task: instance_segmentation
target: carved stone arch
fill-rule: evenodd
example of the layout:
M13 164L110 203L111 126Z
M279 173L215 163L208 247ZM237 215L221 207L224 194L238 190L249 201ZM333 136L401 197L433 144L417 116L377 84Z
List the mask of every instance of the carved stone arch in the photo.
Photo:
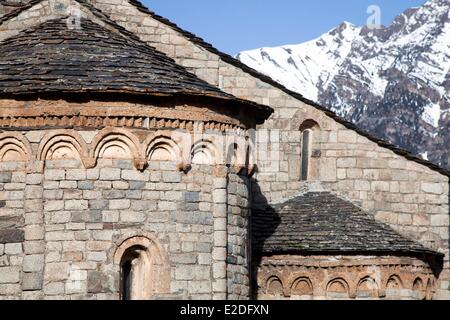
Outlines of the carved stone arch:
M314 150L314 142L318 133L319 135L320 127L318 122L312 119L306 119L301 123L299 127L300 135L300 141L301 149L299 163L299 177L301 181L316 180L319 176L319 159L321 155L319 150Z
M22 135L18 133L11 133L8 132L0 134L0 161L18 161L22 162L28 161L32 159L32 151L31 146L28 140Z
M414 279L413 286L412 285L413 294L414 298L421 300L425 299L426 297L426 290L423 279L419 277L418 277Z
M170 293L170 263L166 253L154 236L147 235L139 235L128 238L120 243L114 253L114 264L119 267L121 274L121 283L120 288L121 294L121 298L124 298L124 289L123 276L124 278L123 270L125 264L129 265L131 269L129 277L131 278L128 298L132 300L146 300L156 298L161 295Z
M217 148L215 147L214 143L208 140L203 139L194 143L191 149L189 164L208 165L215 165L219 163L218 154Z
M356 293L358 298L377 298L379 293L379 286L375 279L370 276L366 276L359 280L359 281L357 285L357 289Z
M386 282L385 290L386 294L386 298L400 298L403 287L403 283L401 279L397 274L394 274L390 276Z
M345 279L341 278L334 278L327 283L326 290L327 297L334 299L349 299L350 295L350 292L348 283Z
M296 278L293 282L290 288L291 290L291 296L312 296L313 294L313 285L309 277L303 276Z
M144 143L145 149L145 156L148 161L161 161L182 162L182 148L177 141L173 138L171 134L167 132L159 132L154 135L149 136Z
M281 279L277 276L273 275L268 278L266 282L266 294L270 295L279 296L283 296L284 294L284 287Z
M109 127L100 131L94 138L91 144L91 155L95 163L99 158L118 159L129 159L134 161L134 164L137 169L142 170L145 168L146 161L143 153L141 144L136 136L128 130L121 128L115 128Z
M63 129L50 132L43 137L38 148L37 159L42 161L51 160L77 159L81 161L87 168L89 165L87 146L83 138L74 130Z
M300 124L299 129L302 132L306 130L314 130L312 131L320 130L320 126L319 124L316 120L312 119L306 119Z

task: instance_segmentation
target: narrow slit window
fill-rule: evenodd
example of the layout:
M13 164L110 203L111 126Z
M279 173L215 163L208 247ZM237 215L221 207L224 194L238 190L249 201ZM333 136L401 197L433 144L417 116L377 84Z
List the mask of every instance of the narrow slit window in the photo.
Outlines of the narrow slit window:
M301 179L304 180L308 180L309 176L309 170L311 154L311 130L305 130L302 134L302 147L301 168Z

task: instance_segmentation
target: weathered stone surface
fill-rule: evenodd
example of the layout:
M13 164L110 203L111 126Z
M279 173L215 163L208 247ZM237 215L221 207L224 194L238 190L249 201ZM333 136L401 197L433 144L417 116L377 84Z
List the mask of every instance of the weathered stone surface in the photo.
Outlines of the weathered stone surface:
M25 239L25 234L23 230L19 229L8 229L6 230L0 230L0 243L14 243L23 242Z
M42 273L23 273L22 284L22 290L27 291L29 291L42 290L43 282L43 277Z
M10 255L18 255L22 253L23 252L22 243L6 243L4 249L5 254Z
M44 255L40 254L38 255L27 255L24 257L23 264L23 271L26 272L38 272L43 270L44 268Z
M20 269L17 267L0 267L0 284L10 284L19 283L20 279Z
M12 178L12 173L10 172L0 172L0 183L7 183L11 182Z

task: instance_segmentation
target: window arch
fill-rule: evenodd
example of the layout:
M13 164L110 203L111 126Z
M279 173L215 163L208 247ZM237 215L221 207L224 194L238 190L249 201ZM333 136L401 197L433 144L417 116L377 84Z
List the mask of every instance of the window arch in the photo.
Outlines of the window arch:
M315 168L313 168L313 164L311 160L313 153L312 149L313 147L314 131L318 131L319 127L318 123L313 120L309 119L303 122L300 127L301 137L301 156L300 175L300 179L304 181L309 180L315 176L313 173Z
M145 300L154 298L159 294L169 293L170 283L170 266L162 248L153 240L149 238L141 236L137 236L124 241L117 249L115 255L115 262L120 268L120 298L123 300Z

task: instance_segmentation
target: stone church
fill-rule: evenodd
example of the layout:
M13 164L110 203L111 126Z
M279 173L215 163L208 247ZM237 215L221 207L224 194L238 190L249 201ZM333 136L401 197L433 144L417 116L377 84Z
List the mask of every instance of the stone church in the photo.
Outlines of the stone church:
M274 82L133 0L0 0L0 299L422 299L449 299L449 172L369 135L331 112Z

